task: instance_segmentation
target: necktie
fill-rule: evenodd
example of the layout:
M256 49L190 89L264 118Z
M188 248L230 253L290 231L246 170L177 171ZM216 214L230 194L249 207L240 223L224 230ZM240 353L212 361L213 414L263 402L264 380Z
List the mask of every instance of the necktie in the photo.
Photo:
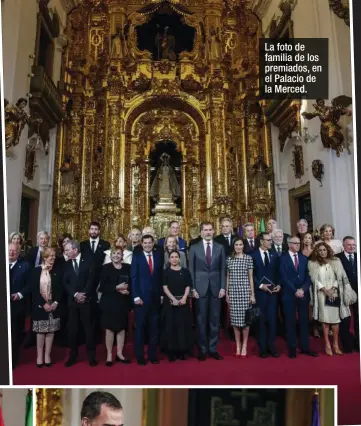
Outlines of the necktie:
M251 239L250 241L249 239L250 247L252 250L254 247L253 239Z
M14 264L9 264L9 275L11 278L11 273L13 265Z
M294 259L295 257L294 264L296 271L298 271L299 265L299 263L297 254L294 254Z
M91 242L92 248L92 252L95 253L95 242L93 239Z
M227 236L227 238L229 246L231 245L231 236Z
M73 259L73 264L75 273L78 277L79 271L79 269L76 259Z
M209 268L211 265L211 249L210 244L211 243L207 242L206 255L206 262Z
M352 255L353 254L349 254L349 261L352 267L354 264L354 259Z
M278 253L281 253L281 246L277 246L277 249Z
M269 262L268 252L265 252L264 255L264 263L266 267L269 265L270 261Z
M149 266L150 274L153 275L153 268L152 255L150 254L146 255L148 256L148 262Z

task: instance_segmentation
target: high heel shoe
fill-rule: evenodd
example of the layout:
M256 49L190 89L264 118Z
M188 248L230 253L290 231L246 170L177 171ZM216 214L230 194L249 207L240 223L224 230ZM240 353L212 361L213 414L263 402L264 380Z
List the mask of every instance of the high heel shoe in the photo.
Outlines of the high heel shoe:
M132 361L126 358L122 359L117 355L116 356L115 360L118 362L120 362L124 364L130 364L131 362Z
M334 351L336 355L343 355L343 353L340 349L339 347L334 345Z
M332 351L331 346L327 346L326 344L325 351L328 356L333 356L333 355Z
M52 362L48 362L50 363L45 363L45 367L49 368L52 367L53 363L52 365Z
M106 361L105 365L108 367L112 367L113 366L113 362L111 361Z
M238 359L241 358L241 354L239 354L235 353L234 356L234 357Z
M41 364L37 363L36 366L37 364L37 368L42 368L44 364L45 363L39 363Z

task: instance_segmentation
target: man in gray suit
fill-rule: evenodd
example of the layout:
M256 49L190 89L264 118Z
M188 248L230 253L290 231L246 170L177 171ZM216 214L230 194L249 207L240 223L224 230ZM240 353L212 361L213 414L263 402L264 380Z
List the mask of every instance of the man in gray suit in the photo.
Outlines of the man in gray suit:
M193 295L196 299L197 313L197 336L199 352L198 360L204 361L208 351L210 356L217 360L223 359L217 351L220 311L220 304L221 298L225 296L226 280L226 260L224 248L222 245L213 241L214 230L213 225L209 222L203 222L200 228L201 236L202 240L191 246L189 256L189 267L193 283ZM207 325L210 328L207 334ZM208 334L209 340L207 345L207 336Z

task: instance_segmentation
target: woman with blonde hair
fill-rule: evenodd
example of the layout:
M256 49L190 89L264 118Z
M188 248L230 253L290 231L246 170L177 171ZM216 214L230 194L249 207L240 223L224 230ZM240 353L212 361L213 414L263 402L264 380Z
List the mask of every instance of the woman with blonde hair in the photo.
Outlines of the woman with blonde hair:
M352 289L340 259L336 258L330 246L325 242L319 242L315 247L308 264L309 271L313 286L313 318L321 322L325 341L325 351L327 355L331 356L333 355L329 339L329 330L331 325L333 333L333 348L336 355L343 355L339 347L339 325L342 319L349 317L351 316L349 305L356 302L357 298L356 294Z
M169 254L174 251L175 251L179 252L180 256L180 266L183 268L187 268L187 263L185 253L179 250L179 245L175 236L167 236L164 240L164 269L165 269L170 266L169 258Z
M20 248L20 252L19 259L23 259L25 258L25 254L23 245L24 241L22 235L18 232L13 232L9 235L8 242L10 244L12 243L18 245Z
M335 231L335 230L332 225L326 223L322 225L320 229L320 233L321 241L322 241L328 244L332 249L334 253L334 254L338 254L342 252L343 252L343 245L340 239L334 239Z
M30 281L32 289L32 330L36 333L37 341L37 367L41 368L44 364L44 346L45 348L45 367L52 367L51 358L51 351L54 338L54 333L60 329L60 323L61 303L63 291L62 282L62 275L60 269L54 267L56 256L56 248L45 247L41 253L42 262L40 266L32 269L30 277Z

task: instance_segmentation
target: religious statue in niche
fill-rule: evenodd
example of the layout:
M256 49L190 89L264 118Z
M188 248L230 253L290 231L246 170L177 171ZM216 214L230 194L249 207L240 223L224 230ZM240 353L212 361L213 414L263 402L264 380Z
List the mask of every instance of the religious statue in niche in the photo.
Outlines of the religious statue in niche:
M210 40L208 46L209 52L209 56L211 60L220 60L222 55L221 50L221 40L220 29L215 27L211 27L210 30Z
M178 183L175 171L169 163L170 157L167 153L163 153L160 158L162 163L157 172L150 189L150 195L153 200L158 203L163 201L166 202L170 200L174 201L181 197L181 193L179 183Z
M256 161L252 167L251 173L252 175L253 184L256 190L266 190L268 185L268 181L270 181L272 176L272 168L270 167L265 163L262 155L259 155Z
M43 122L40 118L34 119L25 111L28 101L24 98L19 98L15 105L16 106L9 105L9 101L5 100L5 133L6 151L12 147L19 144L20 137L23 130L26 124L30 127L36 124L38 125Z
M127 56L127 47L125 38L124 34L120 25L118 24L116 27L116 32L115 34L111 36L111 57L114 58L121 59Z
M160 32L157 33L155 41L157 49L157 59L159 60L163 59L167 59L171 61L176 61L175 46L175 37L169 33L169 26L165 26L163 34Z
M327 106L324 99L317 99L315 104L313 104L315 110L312 112L303 112L302 114L305 118L310 120L316 117L319 117L321 124L321 131L320 131L322 143L325 148L335 150L337 157L339 157L344 148L344 137L341 130L341 126L337 123L342 115L351 116L351 111L347 108L352 102L352 98L345 96L338 96L331 101L331 106ZM346 147L350 155L351 151L347 145Z

